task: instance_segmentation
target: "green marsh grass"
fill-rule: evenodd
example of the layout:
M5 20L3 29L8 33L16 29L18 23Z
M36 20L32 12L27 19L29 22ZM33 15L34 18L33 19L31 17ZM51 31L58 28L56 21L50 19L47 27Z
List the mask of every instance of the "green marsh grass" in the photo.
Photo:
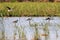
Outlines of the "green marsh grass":
M8 2L10 3L6 2L2 2L4 3L0 3L0 17L2 13L3 16L49 16L47 15L55 16L58 15L56 16L60 16L60 3L57 3L53 2L55 3L47 2ZM9 10L5 7L8 6L14 10L10 12L6 11ZM7 15L8 14L10 15Z

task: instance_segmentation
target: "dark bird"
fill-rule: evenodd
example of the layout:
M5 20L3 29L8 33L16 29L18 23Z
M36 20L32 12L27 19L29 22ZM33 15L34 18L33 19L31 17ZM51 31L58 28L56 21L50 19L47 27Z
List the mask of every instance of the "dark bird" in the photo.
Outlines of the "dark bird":
M7 6L8 10L8 12L12 11L12 8L11 8Z
M54 19L49 17L47 18L45 19L47 20L52 20Z
M15 20L14 22L13 20L13 23L17 23L18 21L19 20Z
M50 20L49 16L47 19L46 17L46 20Z
M11 10L11 8L7 6L8 9Z
M26 20L31 20L33 18L29 18Z

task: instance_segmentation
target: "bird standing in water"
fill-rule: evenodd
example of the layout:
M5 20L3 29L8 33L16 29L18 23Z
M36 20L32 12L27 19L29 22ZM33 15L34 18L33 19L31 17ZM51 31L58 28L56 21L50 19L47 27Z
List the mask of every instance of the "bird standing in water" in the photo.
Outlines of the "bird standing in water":
M15 20L14 22L13 20L13 23L17 23L18 21L19 20Z
M29 18L26 20L31 20L33 18Z
M15 29L14 30L14 40L16 40L16 37L17 33L16 32L17 28L16 24L18 21L19 20L14 20L16 21L13 21Z
M44 20L53 20L53 18L49 17Z
M50 20L49 16L47 19L46 17L46 20Z

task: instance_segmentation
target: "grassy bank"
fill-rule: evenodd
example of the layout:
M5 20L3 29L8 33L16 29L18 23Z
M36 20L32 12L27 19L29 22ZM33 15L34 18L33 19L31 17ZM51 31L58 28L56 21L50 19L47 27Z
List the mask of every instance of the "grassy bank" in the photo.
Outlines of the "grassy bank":
M51 16L49 15L54 16L60 16L60 3L50 3L46 2L48 3L38 2L17 2L13 3L0 3L0 16ZM5 7L8 6L14 10L10 12L6 11L9 10Z

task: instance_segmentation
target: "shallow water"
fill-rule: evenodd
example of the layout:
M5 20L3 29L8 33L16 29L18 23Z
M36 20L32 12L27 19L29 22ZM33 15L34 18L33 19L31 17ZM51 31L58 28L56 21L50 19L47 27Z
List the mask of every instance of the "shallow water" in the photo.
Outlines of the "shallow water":
M39 36L38 35L39 39L41 39L41 40L60 40L60 17L53 17L53 20L45 20L47 17L4 17L4 18L0 17L0 25L1 26L0 29L1 31L0 31L0 34L1 36L0 36L0 39L1 39L2 35L1 35L2 33L1 32L2 32L2 30L5 30L5 40L14 40L14 32L16 32L16 35L15 35L15 40L18 40L19 39L19 33L18 33L18 29L15 28L16 25L18 27L20 28L20 36L22 36L22 30L24 33L26 37L26 40L32 40L34 38L34 34L35 34L35 27L34 24L37 24L36 28L37 27L38 30L38 34ZM47 28L48 28L49 34L46 32L48 34L48 37L43 36L41 34L44 34L45 32L43 29L47 25ZM31 23L33 26L30 26L30 24L29 24L29 20L27 21L28 18L32 18L30 22L31 22ZM16 20L18 20L16 23L12 22ZM20 40L23 40L20 38ZM47 24L45 25L45 24ZM5 26L3 27L3 26ZM57 36L59 36L57 37ZM24 40L25 40L25 39Z

